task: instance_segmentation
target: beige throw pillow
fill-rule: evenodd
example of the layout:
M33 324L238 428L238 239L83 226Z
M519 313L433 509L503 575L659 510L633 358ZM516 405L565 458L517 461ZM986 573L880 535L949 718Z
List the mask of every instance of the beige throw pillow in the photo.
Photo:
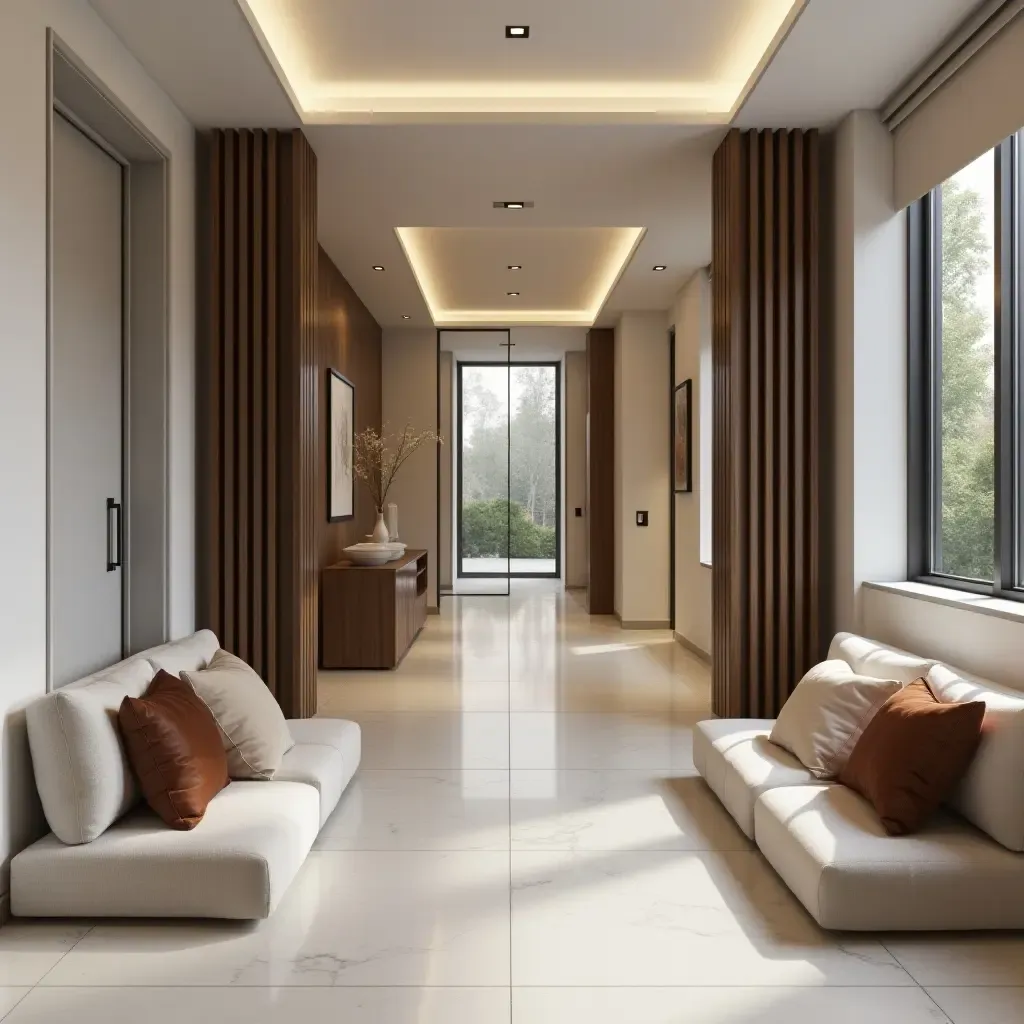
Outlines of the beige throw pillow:
M182 672L182 676L210 709L221 731L228 762L228 773L231 779L270 780L281 765L284 754L293 746L293 740L280 707L259 675L241 659L223 650L218 650L205 670Z
M816 665L807 672L783 707L770 735L771 741L789 751L818 779L833 779L838 777L863 730L880 707L903 686L899 681L879 679L856 674L845 661L831 660Z

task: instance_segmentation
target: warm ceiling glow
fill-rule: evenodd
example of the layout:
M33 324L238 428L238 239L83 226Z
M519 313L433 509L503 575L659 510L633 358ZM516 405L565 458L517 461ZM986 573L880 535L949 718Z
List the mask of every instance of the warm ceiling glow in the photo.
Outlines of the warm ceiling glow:
M526 309L522 308L486 310L444 308L438 300L439 291L429 255L422 241L425 229L398 227L395 231L436 327L485 326L561 326L590 327L596 321L616 284L628 265L645 233L645 228L613 228L616 235L614 244L610 247L607 260L598 278L589 303L585 309ZM510 291L509 298L519 295Z
M591 81L514 82L328 81L311 79L308 69L315 66L300 30L301 5L274 0L237 0L300 114L306 123L338 123L386 120L491 117L546 119L583 118L610 115L640 120L723 123L729 121L776 46L808 0L762 0L749 4L746 17L727 49L728 57L716 78L706 81Z

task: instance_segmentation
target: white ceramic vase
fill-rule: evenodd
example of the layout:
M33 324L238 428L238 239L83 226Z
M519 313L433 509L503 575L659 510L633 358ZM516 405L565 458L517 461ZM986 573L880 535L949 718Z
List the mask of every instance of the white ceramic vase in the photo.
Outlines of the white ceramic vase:
M372 542L380 544L387 544L390 540L389 532L385 523L383 512L378 510L376 522L372 535Z

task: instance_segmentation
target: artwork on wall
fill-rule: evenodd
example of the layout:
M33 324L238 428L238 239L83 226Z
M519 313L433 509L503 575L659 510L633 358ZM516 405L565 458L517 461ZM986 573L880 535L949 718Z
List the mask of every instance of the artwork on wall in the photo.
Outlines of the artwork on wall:
M355 513L354 502L355 479L353 456L353 445L355 414L354 385L332 368L328 373L328 494L328 521L335 522L352 519Z
M692 492L692 379L688 379L676 386L674 391L673 414L673 471L674 489L675 493Z

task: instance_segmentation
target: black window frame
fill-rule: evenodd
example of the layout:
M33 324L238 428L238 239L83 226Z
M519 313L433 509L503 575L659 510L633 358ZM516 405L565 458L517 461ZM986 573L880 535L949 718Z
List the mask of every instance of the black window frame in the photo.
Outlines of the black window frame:
M941 418L942 359L941 228L941 184L909 207L907 216L908 328L908 579L967 592L1024 602L1024 497L1020 488L1024 482L1024 381L1021 338L1024 261L1021 234L1022 135L1019 131L994 147L995 202L994 287L994 581L975 580L936 571L942 505L941 480L942 429Z

